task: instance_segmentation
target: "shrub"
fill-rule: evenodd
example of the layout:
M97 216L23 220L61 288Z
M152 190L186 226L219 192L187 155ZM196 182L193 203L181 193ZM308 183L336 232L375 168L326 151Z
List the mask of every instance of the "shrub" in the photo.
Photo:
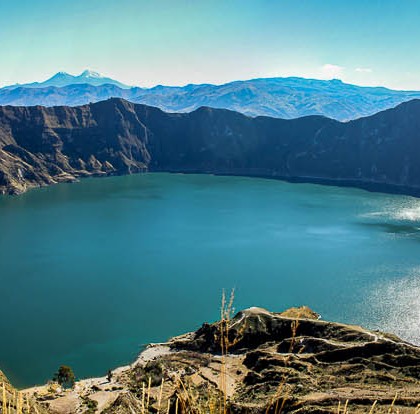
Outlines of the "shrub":
M58 372L54 375L54 379L58 384L64 388L71 388L74 386L75 382L75 376L72 369L69 366L63 365L59 367Z

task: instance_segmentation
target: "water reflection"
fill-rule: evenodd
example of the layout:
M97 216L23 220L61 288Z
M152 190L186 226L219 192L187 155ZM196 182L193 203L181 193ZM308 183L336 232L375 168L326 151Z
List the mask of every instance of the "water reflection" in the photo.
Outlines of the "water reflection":
M413 343L420 345L420 267L412 269L406 277L400 279L390 280L382 280L375 283L370 291L366 296L364 303L368 313L369 325L374 328L395 333L399 336Z

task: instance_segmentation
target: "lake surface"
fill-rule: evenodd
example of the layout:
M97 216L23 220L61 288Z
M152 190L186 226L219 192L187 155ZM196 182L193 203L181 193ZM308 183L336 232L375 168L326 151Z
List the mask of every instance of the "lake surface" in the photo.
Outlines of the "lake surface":
M222 289L236 288L235 303L237 309L252 306L262 306L274 311L305 304L322 314L323 319L343 321L394 332L409 340L420 344L420 200L412 197L374 193L354 189L305 184L291 184L273 180L196 175L146 174L132 176L88 179L76 184L62 184L29 192L19 197L0 197L0 367L19 387L40 383L50 378L60 364L70 364L78 377L102 375L110 368L131 362L145 343L163 341L171 336L195 329L203 322L217 320Z

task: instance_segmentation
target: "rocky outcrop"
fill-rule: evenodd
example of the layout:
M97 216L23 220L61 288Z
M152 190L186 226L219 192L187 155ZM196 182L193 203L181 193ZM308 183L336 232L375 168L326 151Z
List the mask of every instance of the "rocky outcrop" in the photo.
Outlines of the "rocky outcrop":
M150 161L150 156L146 147L147 141L147 129L137 117L132 105L124 101L112 100L102 103L75 108L63 107L48 108L40 107L0 107L0 193L20 193L31 187L42 186L65 181L74 181L79 177L115 174L127 174L145 171Z
M17 194L31 188L93 175L128 174L147 171L191 172L256 176L356 186L374 190L403 192L420 195L420 100L415 100L372 116L345 123L317 116L286 120L264 117L250 118L235 112L204 107L188 114L171 114L152 107L132 103L119 99L111 99L99 103L76 107L0 107L0 193Z
M252 308L239 312L230 322L205 324L198 331L174 338L167 343L150 345L132 365L115 370L109 383L106 378L89 379L78 382L73 390L53 394L40 387L26 391L35 396L45 409L58 413L79 413L86 411L87 406L94 406L96 412L113 413L151 412L270 413L280 412L297 413L415 413L420 400L420 348L405 342L394 336L353 326L319 320L316 314L305 309L282 313L272 313L260 308ZM222 408L226 402L226 411Z

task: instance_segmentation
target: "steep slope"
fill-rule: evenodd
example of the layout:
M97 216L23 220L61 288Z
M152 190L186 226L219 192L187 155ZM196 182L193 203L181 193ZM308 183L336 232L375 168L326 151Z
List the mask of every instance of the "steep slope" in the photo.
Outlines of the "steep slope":
M272 313L260 308L250 308L240 312L229 322L206 323L195 332L176 337L166 343L149 346L132 365L114 370L111 381L103 377L79 381L73 390L62 392L50 392L47 387L37 387L26 391L35 396L44 409L57 413L82 413L90 406L95 406L97 413L170 412L256 413L279 412L298 413L367 413L375 403L375 413L415 413L420 399L420 349L389 334L369 331L359 327L318 320L316 313L304 308L295 308L292 312ZM221 337L224 344L229 344L226 352L221 353ZM226 412L221 406L226 395Z
M373 116L345 123L317 116L286 120L264 117L251 118L235 112L202 107L189 114L168 114L156 108L133 104L120 99L112 99L98 103L77 107L0 107L0 193L18 193L32 187L76 179L82 175L127 174L145 171L178 171L257 176L352 185L377 190L390 190L420 195L420 100L415 100Z
M348 120L370 115L415 98L420 98L420 92L410 91L396 91L379 87L362 87L344 83L338 80L327 81L298 78L272 78L230 82L222 85L188 85L181 87L157 86L149 89L135 87L129 88L114 80L89 73L85 75L86 71L77 77L63 73L59 73L46 82L21 85L0 89L0 105L42 105L46 106L63 105L73 106L96 102L113 97L119 97L133 102L154 106L169 112L190 112L202 106L234 110L250 116L269 116L288 119L311 115L321 115L340 120Z

